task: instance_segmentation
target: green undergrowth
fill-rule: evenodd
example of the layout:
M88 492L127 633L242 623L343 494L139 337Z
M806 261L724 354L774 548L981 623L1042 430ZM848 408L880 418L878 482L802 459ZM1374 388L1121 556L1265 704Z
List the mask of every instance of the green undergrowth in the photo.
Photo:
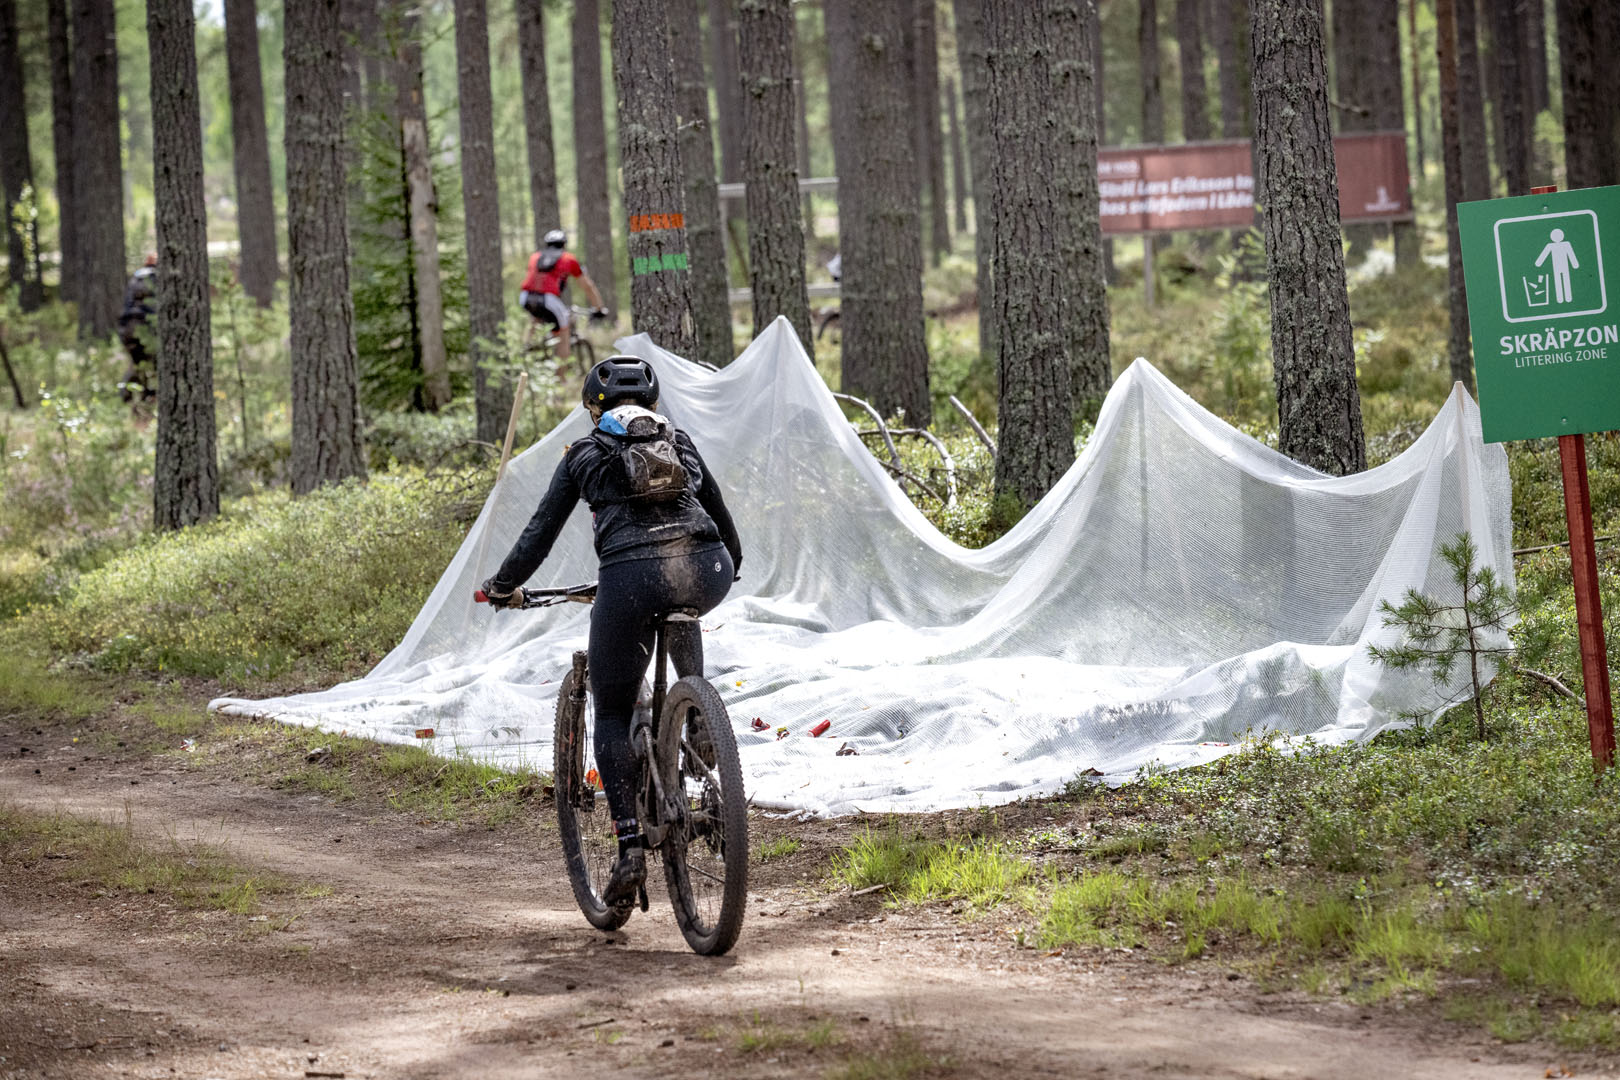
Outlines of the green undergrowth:
M312 898L323 893L318 887L299 887L280 877L235 863L222 852L205 844L183 843L179 840L151 841L138 837L129 822L116 824L63 813L40 814L0 804L0 864L11 873L33 868L64 882L94 889L96 896L118 894L154 894L186 910L217 910L242 915L254 914L265 899L297 894Z
M404 473L332 486L297 499L281 491L236 501L215 521L174 534L150 536L105 565L83 574L56 605L35 605L7 628L7 636L77 658L96 671L157 673L218 679L228 687L253 687L298 671L322 678L361 673L397 643L460 542L483 493L480 485Z

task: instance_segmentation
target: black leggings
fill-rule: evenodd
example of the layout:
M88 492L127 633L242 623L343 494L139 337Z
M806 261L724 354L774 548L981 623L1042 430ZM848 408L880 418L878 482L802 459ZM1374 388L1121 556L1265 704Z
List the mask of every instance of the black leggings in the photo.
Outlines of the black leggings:
M601 567L591 618L588 649L589 678L594 710L593 747L598 768L614 819L621 821L636 817L633 785L634 765L629 736L631 721L644 677L652 660L656 629L653 617L676 608L691 608L705 614L724 599L735 575L730 555L721 545L712 548L676 557L638 560ZM702 673L703 650L699 625L690 622L672 624L668 630L669 653L677 676Z

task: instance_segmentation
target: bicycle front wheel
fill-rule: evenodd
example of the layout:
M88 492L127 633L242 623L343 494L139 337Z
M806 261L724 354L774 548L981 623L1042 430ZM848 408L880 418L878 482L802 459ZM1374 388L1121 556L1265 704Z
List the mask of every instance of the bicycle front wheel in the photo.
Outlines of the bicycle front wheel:
M659 729L659 760L667 790L681 795L684 819L666 835L663 845L663 863L671 900L682 934L695 953L718 956L731 948L740 933L746 904L748 844L746 799L738 754L726 709L712 686L700 677L680 678L669 691Z
M582 336L572 341L571 347L575 355L580 375L585 377L596 364L594 345Z
M631 907L610 907L601 899L618 852L615 830L605 803L596 799L596 785L588 781L585 762L587 704L572 701L577 672L571 671L563 681L558 700L554 733L554 794L561 841L568 875L578 906L592 926L604 931L616 930L630 917Z

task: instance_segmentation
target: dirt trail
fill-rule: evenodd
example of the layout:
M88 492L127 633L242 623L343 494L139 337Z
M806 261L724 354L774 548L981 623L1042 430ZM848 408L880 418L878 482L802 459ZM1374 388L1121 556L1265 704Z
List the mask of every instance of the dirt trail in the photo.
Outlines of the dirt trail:
M151 758L65 771L72 754L20 758L0 744L0 803L131 821L139 832L223 847L236 861L330 888L326 897L276 899L269 922L224 913L168 911L152 897L54 887L8 872L0 887L0 1078L249 1077L507 1078L559 1075L824 1077L867 1054L888 1064L866 1075L995 1077L1520 1078L1543 1076L1548 1060L1385 1008L1373 1013L1300 995L1266 994L1203 960L1172 969L1096 950L1054 957L1015 947L995 916L966 925L940 911L887 912L873 897L830 896L781 868L762 875L739 947L725 959L700 959L686 950L656 879L652 909L611 937L589 930L560 877L554 832L535 824L480 830L420 824L387 810L361 810L236 782ZM830 1020L837 1042L813 1048L806 1032ZM749 1050L743 1036L795 1032Z

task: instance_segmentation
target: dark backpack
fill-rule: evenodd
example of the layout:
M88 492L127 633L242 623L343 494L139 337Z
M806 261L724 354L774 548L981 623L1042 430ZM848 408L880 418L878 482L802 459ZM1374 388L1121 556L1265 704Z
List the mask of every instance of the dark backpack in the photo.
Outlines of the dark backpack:
M626 493L625 502L665 502L677 499L690 490L690 478L676 446L669 423L661 423L649 416L640 416L631 420L624 435L608 434L618 449L622 477Z
M548 248L541 252L536 264L539 271L549 271L555 267L564 253L561 249Z

